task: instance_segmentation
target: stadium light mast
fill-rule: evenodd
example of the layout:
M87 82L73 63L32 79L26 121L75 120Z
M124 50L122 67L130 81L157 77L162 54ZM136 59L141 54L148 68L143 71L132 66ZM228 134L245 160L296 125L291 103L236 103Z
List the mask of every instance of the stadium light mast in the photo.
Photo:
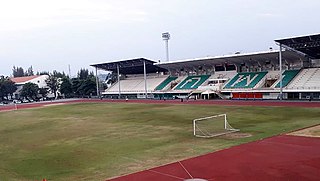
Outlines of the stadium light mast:
M170 38L170 36L169 32L164 32L166 33L162 33L162 37L165 42L166 56L166 60L168 63L169 59L169 49L168 45L169 47L168 43Z

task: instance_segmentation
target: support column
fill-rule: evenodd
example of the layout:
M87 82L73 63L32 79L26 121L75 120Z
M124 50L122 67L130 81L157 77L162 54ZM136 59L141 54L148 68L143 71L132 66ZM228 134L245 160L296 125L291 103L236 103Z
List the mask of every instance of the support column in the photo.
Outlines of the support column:
M96 65L95 69L96 67L96 90L97 96L99 99L100 95L99 88L99 83L98 72L98 68Z
M282 73L282 44L280 44L279 47L280 47L279 56L279 65L280 77L279 75L280 81L279 83L280 87L280 93L279 97L281 101L283 98L283 88Z
M147 84L146 71L146 62L144 59L143 63L144 69L144 76L145 90L145 97L147 100Z
M117 76L118 82L118 86L119 100L121 96L121 92L120 79L120 75L119 64L117 64Z

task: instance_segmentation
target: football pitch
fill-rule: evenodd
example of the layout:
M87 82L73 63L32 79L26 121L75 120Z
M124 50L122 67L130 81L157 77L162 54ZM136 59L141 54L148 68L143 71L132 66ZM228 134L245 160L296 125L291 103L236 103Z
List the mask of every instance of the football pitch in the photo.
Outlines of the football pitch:
M102 180L142 170L219 150L244 143L314 125L319 123L320 112L318 108L277 107L238 106L196 105L148 104L118 103L79 103L5 112L0 112L0 180L41 180L45 178L49 180ZM193 136L192 119L224 113L228 114L228 122L235 128L241 129L241 134L247 136L223 136L209 139L197 138Z

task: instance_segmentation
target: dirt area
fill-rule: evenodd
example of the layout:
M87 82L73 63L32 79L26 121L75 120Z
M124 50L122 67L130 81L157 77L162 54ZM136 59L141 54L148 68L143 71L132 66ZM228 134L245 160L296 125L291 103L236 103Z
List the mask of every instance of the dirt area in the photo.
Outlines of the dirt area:
M316 126L304 129L287 134L289 135L301 136L310 137L320 137L320 125L318 125Z
M234 133L227 134L222 136L223 138L230 139L236 139L250 137L253 135L249 133L234 132Z

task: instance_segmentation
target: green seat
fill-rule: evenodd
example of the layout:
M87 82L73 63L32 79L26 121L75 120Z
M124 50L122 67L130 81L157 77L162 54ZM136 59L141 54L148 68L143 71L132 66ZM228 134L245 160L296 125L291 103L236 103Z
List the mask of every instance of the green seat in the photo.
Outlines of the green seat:
M285 70L282 75L282 87L284 87L288 85L299 72L301 70ZM278 84L274 87L279 88L280 88L280 82L278 82Z
M211 75L197 75L193 76L189 76L182 81L176 86L175 90L192 89L196 89L207 80L210 76Z
M243 73L239 73L234 77L226 84L224 88L227 89L247 88L254 88L263 78L268 73L266 72L241 72Z
M166 77L168 78L166 79L161 83L157 86L155 90L161 90L165 88L168 84L177 79L177 77L175 76L168 76L170 77Z

